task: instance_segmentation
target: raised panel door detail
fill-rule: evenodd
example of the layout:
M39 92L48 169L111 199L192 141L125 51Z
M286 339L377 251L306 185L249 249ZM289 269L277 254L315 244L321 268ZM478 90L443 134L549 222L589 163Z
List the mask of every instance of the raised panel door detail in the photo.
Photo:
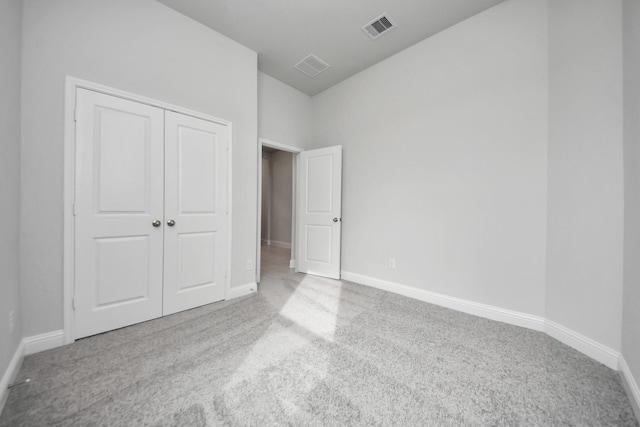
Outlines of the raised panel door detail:
M332 182L333 160L331 155L324 156L312 157L307 160L307 202L306 209L308 213L331 213L332 209Z
M215 233L211 232L205 232L203 233L196 233L182 234L178 236L179 246L178 254L180 258L179 263L179 277L178 292L198 287L215 285Z
M331 226L313 225L308 225L306 229L306 237L307 247L305 252L307 261L310 261L324 263L331 263L331 253L332 233Z
M128 303L138 300L148 298L150 285L149 258L149 236L132 236L116 238L96 238L96 268L97 272L96 295L96 309L102 309L117 304Z
M96 178L96 184L95 195L98 213L141 213L148 212L149 197L150 135L149 122L150 118L129 112L101 107L95 107L95 140L96 166L95 170Z
M180 173L179 182L179 205L180 213L215 213L216 209L216 148L217 139L215 134L208 131L181 126L179 130L179 169Z

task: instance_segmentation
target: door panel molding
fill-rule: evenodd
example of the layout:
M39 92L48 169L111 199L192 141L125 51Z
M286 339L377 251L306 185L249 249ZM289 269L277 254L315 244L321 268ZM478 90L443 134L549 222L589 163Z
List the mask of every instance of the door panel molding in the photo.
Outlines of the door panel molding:
M74 325L75 261L75 211L76 143L76 96L78 89L84 89L170 111L215 123L227 127L228 137L226 191L226 207L228 236L226 246L227 258L225 268L227 272L231 272L232 197L231 193L232 161L232 125L230 121L154 99L70 76L66 76L65 83L64 146L64 210L63 233L63 308L64 330L64 344L72 343L76 336ZM224 299L229 299L230 293L230 274L227 273L224 285ZM103 215L111 215L110 212Z

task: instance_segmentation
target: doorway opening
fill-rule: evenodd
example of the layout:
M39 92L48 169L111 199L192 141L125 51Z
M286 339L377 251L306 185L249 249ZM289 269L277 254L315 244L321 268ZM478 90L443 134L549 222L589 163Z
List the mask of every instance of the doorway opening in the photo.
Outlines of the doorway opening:
M286 257L278 261L286 268L293 268L297 272L311 274L336 279L340 279L342 222L341 215L342 158L342 146L333 146L303 151L297 148L260 138L258 146L258 189L256 251L256 284L261 282L262 249L285 249L289 255L289 265L286 267ZM291 186L287 185L281 193L291 202L282 209L289 209L291 213L287 218L284 226L274 222L282 219L275 211L281 211L280 202L272 198L275 189L282 190L281 185L275 175L288 175L287 168L291 171ZM286 165L280 172L276 171L278 159ZM288 228L290 233L279 234L283 228ZM284 160L290 154L291 164ZM280 231L275 231L273 227L279 227Z
M258 246L256 276L256 283L260 282L263 263L276 263L278 268L295 268L295 236L296 182L297 156L300 149L260 138L259 145L260 154L259 167L259 185Z
M293 153L275 149L268 146L263 146L261 159L262 165L262 178L261 255L261 265L266 262L290 265L291 255L292 239L293 185Z

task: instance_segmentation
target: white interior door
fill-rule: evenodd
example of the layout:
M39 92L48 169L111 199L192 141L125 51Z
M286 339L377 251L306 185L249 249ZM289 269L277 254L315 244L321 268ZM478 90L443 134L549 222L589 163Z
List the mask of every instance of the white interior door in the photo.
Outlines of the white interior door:
M297 235L298 243L297 270L301 272L339 279L340 275L341 221L341 188L342 166L342 146L337 146L301 152L299 156L298 185L299 192L297 213L298 217L298 230Z
M172 112L165 111L165 258L164 265L165 273L163 314L165 315L225 299L228 229L227 204L227 153L229 138L227 126Z
M162 316L163 210L163 172L164 166L163 131L163 110L157 108L78 88L76 107L76 174L75 215L75 297L74 336L80 338Z

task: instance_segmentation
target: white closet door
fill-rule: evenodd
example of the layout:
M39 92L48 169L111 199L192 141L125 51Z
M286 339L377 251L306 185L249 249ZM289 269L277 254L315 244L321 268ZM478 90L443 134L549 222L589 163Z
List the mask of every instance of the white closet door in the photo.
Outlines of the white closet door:
M79 88L77 92L76 121L75 272L75 307L74 336L80 338L162 316L163 210L163 110L157 108Z
M225 283L227 260L228 223L227 212L227 151L229 139L227 126L172 112L166 110L165 117L165 254L164 270L165 278L163 313L165 315L221 300L225 298Z
M334 146L325 148L301 152L299 157L298 184L299 191L298 206L298 225L297 266L299 272L312 274L336 279L340 279L341 224L342 146Z

